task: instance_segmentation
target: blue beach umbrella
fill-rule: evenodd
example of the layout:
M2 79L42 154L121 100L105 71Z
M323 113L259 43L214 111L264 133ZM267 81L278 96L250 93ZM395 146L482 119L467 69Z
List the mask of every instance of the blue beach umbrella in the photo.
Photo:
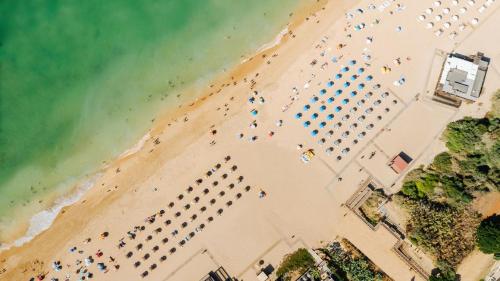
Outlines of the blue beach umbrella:
M311 135L314 136L316 136L318 134L318 130L314 129L316 130L311 131Z
M342 107L338 106L335 108L336 113L337 112L341 111Z
M314 103L318 101L320 99L318 97L314 96L310 99L311 104L312 103Z
M247 100L251 103L254 103L255 99L254 97L251 97Z
M353 97L357 95L357 92L355 91L351 91L350 96Z
M326 121L325 123L324 121L320 123L319 126L320 128L324 128L326 125Z
M337 79L338 79L342 78L342 74L338 73L335 75L336 80Z
M331 60L333 63L337 63L338 62L338 58L334 56L334 58L333 56Z
M350 78L351 81L355 81L358 77L357 75L352 75Z
M303 109L304 111L308 111L310 109L310 105L309 104L305 104L307 105L304 105Z
M304 127L309 127L311 123L310 121L305 121L303 124Z
M319 110L322 112L326 110L326 106L325 105L321 105L323 106L320 106Z
M295 117L296 119L300 119L302 117L302 113L298 112L300 113L296 113Z
M330 87L331 87L335 84L334 83L333 81L329 81L328 83L327 81L327 86Z
M366 86L362 83L361 82L358 86L358 89L361 90Z
M349 99L343 99L342 102L343 105L346 105L349 101Z
M341 70L342 73L344 73L348 71L350 69L347 67L343 67Z
M355 60L351 60L349 63L349 65L351 65L352 66L356 64L356 61Z
M330 114L327 116L327 120L332 120L334 118L334 114Z
M364 72L364 68L359 68L358 70L358 74L362 74Z
M366 81L370 81L374 78L373 77L372 75L368 75L366 78Z
M332 103L335 99L333 97L329 97L331 98L328 98L327 102L330 103Z
M345 81L347 82L344 83L344 87L346 88L350 86L350 82Z
M320 95L322 95L326 94L327 90L326 92L326 89L321 89L320 91Z
M255 116L259 113L258 112L256 109L253 109L251 112L252 115Z
M343 92L342 91L341 88L340 90L339 88L338 91L337 89L335 93L337 97L339 95Z
M313 120L318 118L318 114L317 113L313 113L311 116L311 117Z

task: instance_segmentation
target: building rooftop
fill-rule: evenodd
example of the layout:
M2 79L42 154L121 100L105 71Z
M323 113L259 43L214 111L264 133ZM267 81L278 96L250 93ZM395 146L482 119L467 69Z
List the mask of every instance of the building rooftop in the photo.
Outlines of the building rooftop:
M449 54L444 64L439 82L438 89L443 92L452 95L469 100L475 101L480 95L489 63L489 59L485 57L480 53L474 56L470 56L470 57L455 53Z
M394 157L390 164L390 167L398 174L399 174L405 170L413 159L405 153L404 152L400 152L396 157Z

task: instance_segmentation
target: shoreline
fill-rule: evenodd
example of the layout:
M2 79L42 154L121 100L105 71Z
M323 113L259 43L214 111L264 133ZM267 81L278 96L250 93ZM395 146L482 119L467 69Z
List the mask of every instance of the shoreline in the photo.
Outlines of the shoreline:
M290 20L278 34L248 55L241 55L243 59L238 61L228 70L224 68L217 71L212 79L205 80L202 88L197 81L177 91L182 98L159 112L152 125L148 130L137 142L114 158L106 161L92 173L83 175L65 194L54 197L49 207L37 212L30 217L28 222L23 222L20 226L15 239L0 244L0 254L11 249L20 247L28 243L51 227L65 209L71 207L95 189L95 185L103 175L111 171L121 163L141 152L148 142L162 134L165 129L182 117L195 110L198 106L202 106L211 97L217 94L235 80L240 80L243 76L266 64L263 55L279 49L281 45L290 39L291 30L296 28L306 21L307 16L320 10L328 1L323 0L310 4L303 3L297 6L294 13L289 16ZM195 94L182 99L185 93L198 92L199 96ZM43 198L52 198L51 194L45 194ZM254 59L258 60L261 57L261 61L255 63ZM220 85L214 90L213 85ZM171 96L174 100L175 93Z

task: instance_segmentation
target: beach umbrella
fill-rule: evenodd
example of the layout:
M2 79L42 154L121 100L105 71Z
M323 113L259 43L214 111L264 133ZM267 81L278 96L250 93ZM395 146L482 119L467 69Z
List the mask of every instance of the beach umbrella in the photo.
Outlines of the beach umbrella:
M372 75L368 75L366 78L366 81L370 81L374 78L373 77Z
M334 56L334 58L333 56L331 60L333 63L337 63L338 62L338 58Z
M346 88L350 86L350 82L345 81L347 82L344 83L344 87Z
M334 114L330 114L327 116L327 120L332 120L334 118Z
M343 105L347 104L349 101L349 99L343 99L342 102Z
M326 92L326 89L321 89L320 91L320 95L322 95L326 94L327 90Z
M318 134L318 130L314 129L316 130L311 131L311 135L314 136L316 136Z
M424 16L426 15L420 15L418 18L419 21L424 21L426 17Z
M335 108L336 113L337 112L341 111L342 107L338 106Z
M318 114L317 113L313 113L311 116L312 119L317 119L318 118Z
M333 97L329 97L331 98L328 98L327 102L330 103L332 103L335 99Z
M302 113L298 112L300 113L296 113L295 117L296 119L300 119L302 117Z
M479 23L479 19L477 18L472 19L470 22L472 25L477 25Z
M348 64L352 66L356 64L356 60L352 60L349 62L350 63Z
M310 121L305 121L303 124L304 127L309 127L311 123Z
M259 113L258 112L256 109L253 109L251 112L252 115L255 116Z
M335 93L337 97L339 95L343 92L342 91L341 88L340 90L339 88L338 91L337 89Z
M314 96L310 99L311 104L312 103L314 103L318 101L320 99L318 97Z
M366 86L362 83L360 83L358 86L358 90L361 90Z
M325 105L321 105L323 106L319 106L321 107L319 108L321 112L325 111L327 107Z
M325 123L324 121L320 123L319 126L320 128L324 128L326 125L326 121Z
M343 75L339 73L338 72L335 76L336 79L340 79L342 76Z
M350 69L347 67L343 67L341 70L342 73L344 73L348 71Z
M308 111L310 109L310 105L309 104L305 104L307 105L304 105L303 109L304 111Z
M335 84L334 83L333 81L329 81L328 83L327 81L327 86L330 87L331 87Z
M359 68L358 70L358 74L362 74L364 72L364 68Z
M251 97L247 100L251 103L254 103L255 99L254 97Z
M351 91L350 96L353 97L357 95L357 92L355 91Z
M358 31L362 28L358 25L354 26L355 31Z
M357 79L357 75L352 75L350 78L351 81L355 81Z

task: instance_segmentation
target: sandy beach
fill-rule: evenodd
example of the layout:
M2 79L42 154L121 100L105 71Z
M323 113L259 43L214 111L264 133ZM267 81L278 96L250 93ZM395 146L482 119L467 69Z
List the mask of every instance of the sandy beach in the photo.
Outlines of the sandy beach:
M76 203L63 209L50 228L27 243L0 253L0 280L28 280L39 275L60 280L77 280L84 271L91 272L94 280L199 280L210 271L223 266L230 275L245 281L257 280L260 260L276 268L284 255L300 247L314 248L339 237L346 237L393 280L425 280L397 255L392 248L399 240L385 228L371 229L344 205L365 182L372 180L389 193L398 192L404 174L397 174L388 166L389 160L403 150L415 159L407 170L430 162L434 155L445 149L440 136L447 123L465 116L482 116L489 110L491 94L500 87L500 37L496 35L496 28L500 23L499 1L478 0L471 5L462 0L456 7L451 1L360 1L332 0L305 7L293 14L289 25L279 44L262 51L211 83L199 98L156 118L141 148L110 163L91 189ZM471 55L479 51L492 59L482 94L478 101L453 108L433 101L432 96L444 58L451 50ZM314 149L315 156L307 165L299 158L307 149ZM481 272L464 273L471 280L479 280ZM62 268L55 270L53 264L58 260ZM487 260L471 257L471 261ZM450 19L459 14L459 21ZM426 20L418 20L423 13ZM449 20L450 27L442 27Z

